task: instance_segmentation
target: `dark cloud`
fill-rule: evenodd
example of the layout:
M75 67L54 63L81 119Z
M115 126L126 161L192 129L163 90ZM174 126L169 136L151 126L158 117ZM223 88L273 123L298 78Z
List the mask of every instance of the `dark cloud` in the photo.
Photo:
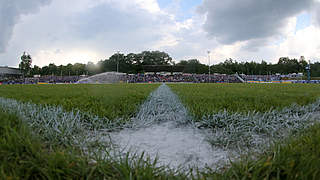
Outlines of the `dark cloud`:
M52 1L50 0L1 0L0 3L0 53L6 52L6 48L12 36L13 31L14 27L18 22L21 16L21 15L25 15L35 13L39 10L41 6L48 4Z
M231 44L238 41L242 41L267 38L282 33L283 28L288 24L288 18L292 17L305 10L307 10L314 4L314 0L226 0L222 1L218 0L204 0L203 4L198 8L198 12L206 15L207 19L203 27L210 37L215 37L220 42L224 44Z
M320 1L318 1L313 7L313 20L316 25L320 26Z
M267 38L261 38L263 39L258 38L260 39L255 39L248 41L247 41L245 45L241 47L241 50L252 52L258 52L260 47L266 46L269 42L270 43Z

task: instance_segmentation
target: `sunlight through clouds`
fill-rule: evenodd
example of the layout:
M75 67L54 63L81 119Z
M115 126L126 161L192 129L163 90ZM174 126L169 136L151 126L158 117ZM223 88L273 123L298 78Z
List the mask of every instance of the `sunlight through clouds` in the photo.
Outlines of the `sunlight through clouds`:
M27 6L25 1L11 1L5 0L0 2L2 8L9 6L17 8L6 8L7 14L12 14L8 21L2 21L8 17L4 12L0 13L0 65L17 66L19 62L19 57L23 51L27 51L34 57L34 62L43 65L51 63L64 64L69 61L74 64L80 58L82 64L91 61L95 62L109 57L117 51L124 53L135 53L147 50L158 50L168 52L177 63L179 60L196 58L205 64L207 60L206 50L211 50L213 62L218 63L228 58L232 58L242 61L260 61L275 62L281 56L298 57L303 55L313 60L319 59L319 52L318 35L320 27L320 0L290 1L259 1L249 0L241 2L230 0L225 1L209 0L189 1L172 0L168 1L156 0L99 0L95 1L87 0L70 1L58 0L51 0L28 1L35 6ZM54 53L59 48L60 53Z

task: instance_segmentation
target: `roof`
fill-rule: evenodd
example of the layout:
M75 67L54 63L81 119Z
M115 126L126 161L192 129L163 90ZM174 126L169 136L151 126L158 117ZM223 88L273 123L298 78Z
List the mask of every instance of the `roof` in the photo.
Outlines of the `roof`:
M22 73L19 68L14 68L10 67L0 66L0 74L16 75L21 75Z

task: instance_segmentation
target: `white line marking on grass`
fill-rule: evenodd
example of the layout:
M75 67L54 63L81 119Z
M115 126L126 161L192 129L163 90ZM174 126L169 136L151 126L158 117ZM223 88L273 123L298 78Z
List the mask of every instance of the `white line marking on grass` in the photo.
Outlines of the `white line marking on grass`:
M262 152L276 141L281 140L296 132L312 126L315 122L319 122L320 100L308 105L301 106L294 104L281 110L272 110L268 112L260 113L262 112L249 112L248 114L234 113L229 113L225 111L203 117L199 124L199 126L209 130L214 134L207 139L213 145L222 147L228 149L235 149L239 152L245 152L251 151Z
M320 99L313 103L303 106L293 105L278 111L272 111L264 113L250 112L246 115L238 113L229 113L225 111L203 117L202 121L194 123L188 112L179 99L166 85L161 85L158 89L151 93L149 97L142 105L136 117L126 124L121 119L111 120L75 110L68 113L61 107L24 103L16 100L0 97L0 108L9 113L15 114L30 126L33 132L49 143L54 143L79 146L89 153L110 153L106 158L112 158L113 149L109 146L110 140L116 145L116 151L140 154L144 152L153 159L158 158L159 165L168 165L172 168L181 168L186 169L190 167L202 168L207 165L211 168L218 168L242 152L253 151L261 152L273 141L282 139L293 133L312 126L314 122L319 122Z
M74 110L69 112L64 110L62 107L58 106L41 105L30 103L24 103L13 99L5 98L0 97L0 108L6 112L10 114L15 114L31 127L31 130L46 142L67 145L78 146L82 148L86 148L92 144L96 141L98 141L101 134L101 129L109 129L107 130L117 129L121 124L121 119L112 121L106 118L101 118L97 116L77 110Z
M207 165L212 168L217 167L217 165L227 160L228 153L220 148L214 149L211 146L206 140L206 136L205 131L194 127L190 122L190 118L185 107L181 103L175 94L171 91L169 87L164 84L152 93L147 101L142 105L140 110L137 115L133 120L131 124L131 128L127 128L121 131L112 133L111 138L113 141L124 153L129 152L140 154L143 152L152 159L158 158L159 165L167 165L172 168L181 168L185 169L190 167L203 168Z

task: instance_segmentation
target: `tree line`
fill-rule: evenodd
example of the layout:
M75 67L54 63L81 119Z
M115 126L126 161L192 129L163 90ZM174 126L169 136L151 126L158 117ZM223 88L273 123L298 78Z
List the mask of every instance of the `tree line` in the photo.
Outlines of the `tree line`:
M144 51L140 53L130 53L126 55L121 53L116 53L107 59L95 63L89 62L86 64L79 63L63 65L58 66L53 63L42 67L35 65L26 72L24 71L26 75L30 76L37 75L52 75L63 76L86 75L92 75L104 72L115 71L131 74L142 73L146 72L148 68L153 67L154 71L163 71L167 69L168 72L172 72L177 71L185 73L207 74L209 70L209 66L200 62L200 61L196 59L182 60L177 63L165 52L157 51ZM211 73L230 74L234 74L236 73L250 75L264 75L280 73L281 74L298 73L302 73L306 74L306 69L308 62L302 57L299 59L291 59L287 57L280 57L277 63L273 64L265 61L257 62L253 61L249 62L240 62L231 58L227 59L223 62L216 64L210 66ZM320 62L311 63L311 76L316 77L320 77ZM22 60L20 66L23 67L31 63L24 63L22 56ZM28 56L28 62L30 62L30 56Z
M63 76L86 75L92 75L104 72L115 71L126 73L140 73L144 72L143 66L150 65L160 66L164 65L171 66L175 64L172 59L167 53L158 51L145 51L136 54L134 53L130 53L126 55L121 53L117 53L113 55L107 59L101 60L97 63L89 62L86 64L79 63L56 66L53 62L46 66L40 67L36 65L29 71L29 76L38 75L59 75ZM22 56L21 64L25 64Z

